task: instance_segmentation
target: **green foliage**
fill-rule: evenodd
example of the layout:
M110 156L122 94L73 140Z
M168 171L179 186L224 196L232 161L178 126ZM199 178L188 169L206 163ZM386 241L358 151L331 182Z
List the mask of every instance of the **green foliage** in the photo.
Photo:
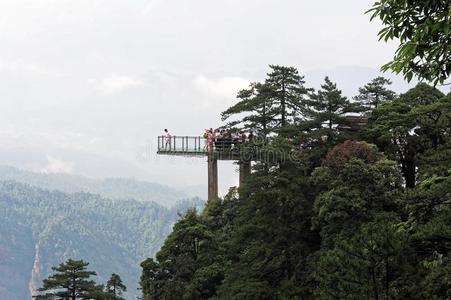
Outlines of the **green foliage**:
M395 39L399 40L399 46L396 52L393 60L382 67L383 71L390 69L396 73L402 73L409 82L415 74L421 79L424 79L435 84L442 83L447 80L451 72L451 53L450 49L451 31L451 7L448 0L424 0L420 1L400 0L378 0L368 12L372 14L371 19L378 18L382 21L384 27L379 31L379 38L386 41Z
M142 272L140 278L140 287L143 293L143 300L157 299L158 295L158 291L156 282L159 281L159 275L161 274L159 271L159 265L152 258L148 258L140 264L142 268Z
M144 260L141 281L144 300L159 299L269 299L448 299L450 295L451 217L450 105L451 101L435 88L422 84L397 97L385 87L390 83L382 78L377 78L360 90L364 110L349 102L327 77L321 90L307 94L299 89L299 76L294 68L273 67L265 83L251 84L251 89L243 91L237 104L225 112L224 116L245 113L249 117L239 120L235 125L255 127L266 137L264 144L257 147L261 154L253 164L253 173L243 186L231 189L226 197L209 201L201 214L191 210L178 221L156 258ZM369 125L351 126L348 113L360 110L366 115L353 118L359 123L369 118ZM270 104L271 117L262 123L262 103ZM294 85L283 92L283 81ZM268 94L263 94L263 85L268 85ZM282 99L286 102L283 110Z
M391 81L383 77L379 76L374 79L363 87L359 88L359 95L353 98L358 101L362 106L365 111L369 110L373 108L377 108L379 104L384 102L393 100L395 97L395 93L386 87L392 84Z
M340 127L347 125L347 120L345 115L358 110L346 97L342 96L341 92L333 82L327 77L325 77L325 82L317 92L312 93L310 99L304 101L305 111L303 112L304 120L301 124L302 129L311 131L314 130L317 136L323 136L327 137L329 143L336 140L338 136Z
M342 167L338 172L328 167L322 168L318 168L313 175L313 179L324 191L319 193L315 201L313 221L314 226L319 229L324 240L332 238L337 234L353 235L360 224L370 221L374 215L380 212L396 208L400 196L398 191L401 185L400 177L398 175L394 164L385 160L380 161L368 164L359 159L354 158Z
M441 92L436 89L425 84L419 84L415 87L392 101L388 101L382 104L371 113L369 119L368 138L375 142L390 158L399 162L405 181L406 187L414 187L416 183L418 175L422 174L423 170L421 162L421 157L423 154L430 159L434 160L434 156L438 147L444 147L449 142L450 114L450 102Z
M254 132L259 136L265 138L269 135L286 131L289 127L299 121L298 117L303 108L303 101L310 90L304 86L305 82L297 69L293 67L287 67L274 65L270 65L271 72L267 74L266 80L261 83L252 83L248 89L240 91L237 97L240 101L222 113L222 119L227 120L233 115L238 115L243 118L229 122L229 125L235 126L239 125L244 129Z
M115 299L112 294L106 291L105 292L105 288L103 284L99 284L101 285L96 285L94 289L90 292L90 299L101 300L110 300ZM119 299L121 299L120 297Z
M442 176L433 176L420 182L408 195L410 216L409 221L411 222L412 232L411 244L417 254L419 262L417 268L421 278L418 282L420 288L419 291L420 298L439 299L448 299L450 296L451 276L450 278L451 262L450 258L451 252L451 195L450 191L451 183L451 174L446 174Z
M421 287L419 293L420 297L424 298L435 299L447 299L451 298L451 257L449 253L445 258L442 253L435 253L432 257L427 260L423 261L422 267L426 270L426 275L421 283Z
M171 209L166 208L152 202L141 202L133 200L110 200L97 195L82 193L68 194L56 191L49 191L13 182L0 182L0 256L6 258L1 262L0 281L0 299L30 299L29 283L39 288L41 281L51 273L51 267L71 257L81 257L91 262L93 268L98 272L99 280L106 282L111 273L119 273L128 290L123 297L129 299L138 295L139 262L149 255L154 255L164 242L178 216L178 212L182 212L196 203L187 202Z
M411 299L415 296L416 287L411 284L415 276L415 271L409 261L413 256L413 252L408 243L408 235L402 227L399 220L393 215L378 214L371 222L365 223L356 229L355 234L337 236L336 240L330 247L326 247L318 253L314 264L312 275L318 284L314 291L314 295L319 299Z
M267 74L267 78L265 84L269 86L269 96L272 100L275 106L275 110L279 116L278 123L283 130L285 126L296 122L303 108L303 100L310 90L303 85L305 84L304 77L300 75L298 70L293 67L287 67L275 65L270 65L271 72Z
M125 299L121 297L122 293L126 291L127 289L125 285L123 283L121 278L118 274L114 273L113 273L110 278L107 282L106 284L105 291L109 294L111 294L111 298L114 300L122 300Z
M228 263L223 284L218 289L218 299L275 299L295 299L306 291L302 287L302 274L305 270L307 256L316 249L317 233L311 229L310 215L311 209L311 204L307 199L309 188L303 175L294 172L291 165L287 165L283 168L271 170L267 173L263 171L255 173L243 192L249 195L246 199L227 200L234 203L234 216L229 222L229 227L226 236L227 240L225 245Z
M149 259L140 264L143 268L143 274L141 278L141 285L144 299L205 299L214 295L216 285L222 281L222 264L211 259L208 254L215 249L213 238L205 225L195 210L189 210L174 226L173 232L169 235L160 251L156 255L156 263L153 259Z
M41 294L33 296L34 299L39 300L68 299L75 300L79 299L88 300L125 300L121 296L123 291L127 291L119 275L113 273L105 286L103 284L97 285L90 277L97 276L96 272L87 270L88 263L82 260L78 260L68 259L67 261L52 269L55 273L43 280L43 287L38 289ZM44 294L41 292L48 292Z
M229 126L241 125L241 129L254 132L259 136L265 138L273 131L273 127L275 124L276 113L273 106L272 100L270 95L272 91L267 84L257 83L252 83L248 89L243 90L238 93L237 97L240 101L222 113L222 120L224 121L228 119L233 115L245 114L242 119L229 122Z
M97 272L86 270L89 263L79 260L68 259L68 260L56 267L52 267L52 270L56 273L43 280L43 287L38 290L41 292L48 292L45 296L53 296L61 298L74 300L79 299L90 299L91 297L90 293L95 292L96 288L95 282L91 280L91 276L95 276Z

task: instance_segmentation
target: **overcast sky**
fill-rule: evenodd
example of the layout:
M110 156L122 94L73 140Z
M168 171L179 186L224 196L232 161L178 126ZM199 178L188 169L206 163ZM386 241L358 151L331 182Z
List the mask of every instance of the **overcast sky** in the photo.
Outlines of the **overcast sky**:
M201 158L189 160L159 157L153 154L157 136L166 126L173 134L198 135L205 128L219 126L219 114L235 101L236 92L247 86L250 81L263 80L269 63L298 67L310 85L317 87L324 75L330 74L348 96L354 95L359 87L377 74L380 66L392 57L396 45L378 42L377 35L380 26L377 22L369 23L369 16L364 14L374 1L362 0L333 1L275 0L5 0L0 1L0 163L43 172L63 172L87 175L93 177L118 176L134 177L176 186L206 184L206 165ZM238 181L231 164L220 164L221 189ZM401 89L407 86L398 79L394 87Z

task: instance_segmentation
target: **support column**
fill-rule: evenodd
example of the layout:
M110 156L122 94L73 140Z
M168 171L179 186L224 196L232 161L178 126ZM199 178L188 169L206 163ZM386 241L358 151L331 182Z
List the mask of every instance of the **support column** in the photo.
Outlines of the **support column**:
M218 179L217 160L217 156L216 158L214 154L209 154L208 157L208 200L217 199L218 197Z
M239 185L242 186L247 177L251 174L251 162L249 161L240 161L239 164Z

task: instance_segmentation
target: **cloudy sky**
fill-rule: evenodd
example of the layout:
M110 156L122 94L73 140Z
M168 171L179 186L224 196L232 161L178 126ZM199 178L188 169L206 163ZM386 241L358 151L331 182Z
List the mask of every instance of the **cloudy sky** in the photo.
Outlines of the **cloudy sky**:
M377 42L377 34L381 24L371 23L364 13L373 3L368 0L327 1L283 0L0 0L0 163L43 172L67 172L95 177L126 176L177 186L205 184L206 178L206 165L202 159L181 159L158 157L154 154L157 135L167 126L173 134L199 135L205 127L220 126L219 113L233 103L237 91L246 87L249 82L263 79L270 63L298 67L310 85L317 87L324 75L329 74L349 97L354 95L358 87L378 74L378 68L392 57L395 45ZM238 181L232 164L220 164L222 190ZM400 79L395 79L395 88L401 90L407 87Z

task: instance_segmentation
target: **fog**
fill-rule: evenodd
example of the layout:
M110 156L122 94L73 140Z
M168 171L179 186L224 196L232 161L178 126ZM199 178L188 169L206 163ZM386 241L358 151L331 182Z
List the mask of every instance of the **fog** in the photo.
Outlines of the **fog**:
M119 0L1 0L0 6L0 163L40 172L72 173L93 177L132 177L178 187L206 184L206 159L164 157L155 155L156 137L166 128L176 135L200 135L204 128L222 125L218 114L234 103L236 93L252 81L264 79L269 64L296 66L304 74L308 85L317 87L325 75L330 75L347 96L355 96L359 87L377 75L379 67L392 57L396 45L378 42L377 33L381 26L363 13L371 7L372 1L360 0L334 1L274 0L221 1L201 0L135 0L131 1ZM220 163L220 187L223 192L239 178L232 163ZM408 87L401 79L394 77L394 89L401 91Z

